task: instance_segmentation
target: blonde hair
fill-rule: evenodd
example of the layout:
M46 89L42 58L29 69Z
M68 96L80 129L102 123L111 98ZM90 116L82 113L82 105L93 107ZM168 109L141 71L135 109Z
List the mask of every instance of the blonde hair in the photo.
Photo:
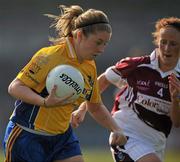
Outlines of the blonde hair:
M158 44L158 40L160 31L160 29L165 28L169 26L173 27L174 28L179 31L180 31L180 19L176 17L170 17L168 18L163 18L157 21L155 27L156 30L152 34L154 38L154 44L156 45Z
M53 19L54 21L50 27L54 27L56 32L57 32L57 37L55 38L50 38L50 41L56 44L57 43L61 41L62 39L63 38L74 35L78 29L81 29L84 35L88 36L88 35L93 33L97 31L106 31L110 33L112 32L112 29L109 23L109 21L107 15L102 11L94 9L89 9L86 11L84 11L81 7L77 5L73 5L69 7L63 6L65 5L60 5L59 7L61 10L61 14L58 16L47 14L45 15Z

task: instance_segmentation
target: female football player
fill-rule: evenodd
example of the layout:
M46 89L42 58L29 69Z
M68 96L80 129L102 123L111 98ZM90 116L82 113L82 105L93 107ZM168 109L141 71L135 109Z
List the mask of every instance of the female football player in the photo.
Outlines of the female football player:
M167 137L169 136L172 126L179 127L180 125L180 19L175 17L168 18L162 18L156 22L156 31L153 33L155 45L158 47L149 55L138 57L129 57L121 60L115 65L110 67L102 74L98 78L101 93L111 84L112 84L118 87L122 87L116 98L112 112L114 118L118 124L118 125L122 127L124 133L127 137L127 143L123 146L112 146L111 149L114 161L117 162L162 162L163 160ZM78 110L73 113L72 122L74 126L78 126L79 122L83 120L86 110L81 107L81 111ZM125 88L122 88L123 84Z
M71 114L74 108L78 107L83 102L96 120L105 127L112 131L112 144L124 144L126 141L126 137L124 136L122 131L111 116L107 109L101 101L97 83L96 65L95 64L94 59L102 54L111 37L112 30L108 19L105 13L99 10L91 9L84 11L80 6L75 5L68 7L64 6L60 6L63 13L58 16L47 15L55 19L53 24L58 34L57 38L51 39L54 44L51 46L42 48L34 55L30 61L19 73L9 86L8 90L9 94L16 98L15 107L14 111L10 117L10 121L7 127L4 140L4 143L6 158L5 162L83 162L78 139L73 133L70 123ZM51 69L60 64L68 64L73 66L80 70L84 78L85 84L84 90L79 99L72 103L65 105L61 103L72 96L67 96L63 98L58 98L55 94L57 88L56 85L48 95L45 85L47 75Z

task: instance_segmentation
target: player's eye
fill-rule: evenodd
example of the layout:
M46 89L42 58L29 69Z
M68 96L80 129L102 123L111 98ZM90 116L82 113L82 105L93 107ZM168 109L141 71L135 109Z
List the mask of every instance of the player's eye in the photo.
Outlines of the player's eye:
M167 40L162 40L161 39L160 44L165 45L167 44Z
M171 41L170 44L172 46L177 46L179 44L177 42L173 41Z
M98 45L102 45L104 43L101 41L97 41L96 44Z
M102 41L98 41L95 43L99 46L101 46L101 45L105 46L109 43L107 42Z

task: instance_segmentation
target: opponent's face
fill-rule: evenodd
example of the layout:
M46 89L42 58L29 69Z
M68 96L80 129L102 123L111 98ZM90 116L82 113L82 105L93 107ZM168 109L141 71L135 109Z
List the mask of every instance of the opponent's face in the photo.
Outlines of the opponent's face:
M167 71L173 69L176 65L179 59L180 55L180 32L174 28L172 27L165 27L167 28L162 28L160 31L158 39L159 62L161 70L163 70Z
M83 60L91 60L95 59L95 58L103 53L105 48L111 37L111 33L109 33L105 31L101 31L93 34L88 34L90 35L86 36L82 33L81 32L81 36L79 40L78 47L78 51L77 56L78 54L78 59Z

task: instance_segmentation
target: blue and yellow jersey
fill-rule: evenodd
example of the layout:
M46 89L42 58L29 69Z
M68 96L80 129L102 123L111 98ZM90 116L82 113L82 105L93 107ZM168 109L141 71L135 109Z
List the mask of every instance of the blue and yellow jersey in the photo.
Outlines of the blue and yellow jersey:
M68 104L64 106L60 106L51 108L47 108L29 104L17 99L15 103L15 109L10 119L14 122L25 127L39 131L44 131L48 133L55 134L59 134L63 133L68 129L71 115L73 109L78 107L83 101L87 100L93 103L100 103L101 99L97 82L97 75L96 66L94 61L85 61L82 63L78 63L77 56L69 38L68 37L65 41L58 45L47 47L41 49L35 54L27 65L21 70L17 76L23 83L29 87L35 92L44 97L48 96L48 93L45 86L46 78L50 70L56 66L62 64L68 64L73 66L77 68L82 74L84 78L85 83L85 87L82 94L80 96L74 103Z

